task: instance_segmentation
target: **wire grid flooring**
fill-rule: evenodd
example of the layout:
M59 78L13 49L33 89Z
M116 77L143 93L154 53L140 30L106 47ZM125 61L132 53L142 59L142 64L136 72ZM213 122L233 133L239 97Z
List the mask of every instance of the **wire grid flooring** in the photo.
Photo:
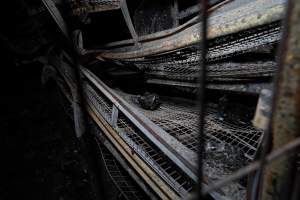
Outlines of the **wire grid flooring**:
M243 143L235 136L227 136L227 141L217 135L220 134L227 134L223 132L219 133L215 130L223 131L223 127L219 126L220 127L206 128L211 126L206 124L205 128L206 142L206 146L209 146L204 153L203 167L204 175L208 184L214 181L222 179L231 174L235 171L246 165L247 161L253 159L246 154L241 154L240 149L248 150L248 153L252 153L248 146ZM187 104L181 105L175 104L171 104L168 102L163 102L163 103L158 110L154 111L145 110L132 103L132 97L135 95L130 95L116 90L118 94L135 107L151 120L171 135L178 139L183 144L194 151L196 151L199 144L197 140L198 132L197 121L198 123L198 115L194 107ZM225 186L221 189L225 196L235 200L246 199L246 188L238 182L234 182ZM216 111L211 107L206 118L206 122L213 118L212 123L214 123L214 119L216 119ZM244 127L239 130L249 131L249 127ZM237 144L233 145L236 141L240 141L240 148ZM234 126L229 126L233 129L237 127ZM223 123L226 129L227 124ZM223 145L227 143L230 145L225 146ZM211 131L215 134L210 135ZM253 138L249 138L249 140L254 140ZM235 141L228 141L234 139ZM255 142L258 143L257 139Z
M128 200L141 200L145 199L145 195L141 190L137 184L133 181L127 173L121 166L108 150L102 145L100 145L100 149L105 166L110 176L113 180L114 182L125 197Z
M132 151L138 155L172 188L182 197L186 197L187 193L191 192L195 185L195 182L191 179L182 171L166 156L149 141L144 138L142 133L121 113L119 113L116 130L123 140L131 147ZM207 179L207 183L224 178L242 166L244 166L244 159L237 159L238 155L226 150L218 154L215 151L210 154L205 154L206 157L203 163L204 174ZM105 97L98 93L90 86L84 84L84 91L86 96L97 109L100 114L109 122L112 109L112 103L108 101ZM245 199L246 192L245 187L236 182L233 183L222 188L222 191L227 198L234 199ZM195 137L187 136L187 137L183 134L178 134L173 136L179 138L179 141L189 143L190 140L195 143L189 148L193 147L195 151L196 149L197 142ZM178 111L183 112L187 110L187 106L170 105L169 109L174 109L170 106L174 106ZM187 115L182 115L177 124L185 123L182 120L190 118L195 116L192 116L187 113ZM209 137L210 141L215 141L222 143L218 138L213 137ZM127 94L122 93L123 97L128 100L131 96ZM192 126L195 122L190 124L194 131L192 132L197 132L197 127ZM176 124L175 122L174 134L181 132L176 129ZM151 112L152 111L145 111L149 114L144 114L149 117ZM228 165L228 160L232 162ZM236 165L233 169L231 165ZM191 111L196 115L196 114L192 109ZM197 117L193 119L197 121ZM180 136L183 136L180 141Z
M124 65L134 65L141 70L150 76L165 78L176 80L195 81L200 70L199 66L201 53L198 44L196 44L172 51L157 55L142 58L125 60L121 61ZM269 47L280 40L281 28L276 22L256 29L245 31L234 36L226 36L223 38L217 39L211 42L208 50L207 61L215 61L241 54L254 51L260 48ZM276 64L273 62L258 62L256 63L230 63L228 64L224 63L208 65L207 70L207 79L209 80L218 77L252 77L269 76L273 75L276 70Z
M142 137L143 134L125 117L125 115L119 112L118 120L115 129L126 143L131 147L133 151L143 159L149 166L181 196L186 196L189 191L191 191L195 183L192 179L191 179L182 171L166 156L149 141ZM106 121L110 123L112 110L112 103L102 95L96 92L96 90L91 86L87 84L83 84L84 91L86 96L92 103L100 114L103 116Z
M130 95L119 91L117 92L128 102L140 111L144 113L148 118L163 129L168 133L179 140L183 144L190 149L197 152L198 146L199 145L197 136L199 135L198 115L196 107L186 103L182 105L169 103L171 102L163 101L160 107L154 111L146 110L141 108L133 102L134 95ZM207 105L205 120L205 141L208 142L212 141L215 143L226 143L234 146L241 150L246 158L252 160L254 157L263 135L263 131L256 129L250 122L240 125L233 124L220 119L217 110L213 104Z

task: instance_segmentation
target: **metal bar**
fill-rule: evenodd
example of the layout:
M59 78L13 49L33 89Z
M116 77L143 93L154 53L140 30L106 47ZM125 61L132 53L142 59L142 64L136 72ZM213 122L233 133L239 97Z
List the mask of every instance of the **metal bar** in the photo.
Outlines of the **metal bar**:
M142 178L139 176L138 175L135 170L128 166L127 162L117 150L105 136L102 132L98 131L96 132L98 133L94 133L98 140L97 139L97 144L99 139L102 143L110 152L117 160L124 169L132 178L152 200L156 200L157 198L144 182ZM55 79L59 87L62 91L63 93L66 97L69 102L72 103L72 99L70 95L67 91L67 90L58 77L55 77ZM69 81L65 81L65 83L67 82ZM95 128L97 127L91 126ZM71 84L66 83L69 85Z
M198 22L199 17L197 16L187 22L175 28L168 29L163 31L156 32L151 34L139 36L138 41L141 42L149 41L166 37L174 34ZM122 46L131 45L135 42L134 41L133 39L127 39L129 40L125 40L113 42L106 44L102 47L105 48L103 49L108 48Z
M90 105L87 105L87 109L89 113L93 119L98 125L105 134L118 150L126 159L130 164L151 188L163 199L179 199L179 198L155 173L141 160L137 154L132 154L132 150L131 149L122 139L110 126Z
M173 0L172 12L172 16L174 21L174 27L178 27L179 25L179 21L177 17L179 11L178 4L178 0Z
M191 15L199 12L200 10L200 9L199 5L196 5L192 6L180 12L177 17L178 19L182 19L187 17Z
M117 126L118 114L118 109L114 104L112 110L111 123L113 127L116 127Z
M199 134L198 141L199 139L198 162L198 199L202 199L202 191L203 187L201 183L203 182L203 172L202 163L203 157L205 150L204 146L205 144L205 138L204 127L205 119L204 121L205 115L205 92L206 72L206 68L207 44L207 31L208 25L207 27L208 13L207 11L208 7L208 0L201 0L200 4L199 5L199 11L201 5L202 22L201 37L202 39L200 43L201 54L200 63L200 67L198 83L198 91L199 117Z
M147 78L146 83L151 84L165 85L174 86L185 87L192 88L196 88L199 86L195 83L184 82L168 80L158 79L148 79Z
M169 36L178 32L183 29L188 27L198 22L199 22L199 16L196 16L194 17L183 24L175 28L173 28L146 35L140 36L139 35L138 41L141 42L149 41L165 37ZM129 40L125 40L114 42L109 43L103 46L103 48L111 47L115 47L125 45L129 45L134 43L133 39L127 39ZM215 10L220 6L232 1L233 0L226 0L214 6L209 9L209 12L211 12Z
M136 47L140 47L140 43L138 41L138 36L133 25L129 12L127 5L127 4L126 0L120 0L120 4L121 10L123 15L128 28L130 32L136 46Z
M159 184L158 185L162 190L166 192L167 196L171 195L170 198L173 199L177 199L176 195L174 196L172 192L170 194L170 190L169 186L162 184L161 179L158 179L156 174L153 174L153 168L147 168L143 160L140 159L138 154L132 154L132 149L121 137L110 125L98 112L93 106L91 102L87 101L87 108L88 112L101 129L106 135L109 139L116 147L126 158L129 162L131 166L137 170L137 171L143 178L155 191L158 195L164 199L167 197L165 196L160 196L163 195L162 191L158 189L155 185ZM60 71L68 84L71 88L73 86L72 79L68 74L66 77L66 72L60 70ZM213 191L209 194L216 199L227 199L218 191ZM202 184L205 189L207 185L203 183ZM128 155L123 154L127 151ZM138 163L132 163L132 161L136 162ZM150 174L149 170L152 170ZM142 168L137 168L139 166Z
M256 1L249 3L244 6L238 7L238 9L233 9L227 12L222 12L218 14L217 10L212 12L208 20L210 25L208 28L208 39L211 39L230 34L262 25L274 22L282 19L284 12L285 4L285 0L268 0L264 1ZM126 59L142 57L150 55L157 54L195 44L201 40L200 31L201 23L197 23L181 31L166 38L144 42L143 43L143 49L137 49L136 47L128 45L124 47L117 48L110 50L103 50L103 52L98 55L99 59L105 58L114 59Z
M61 31L68 40L70 40L69 35L69 31L66 24L61 15L59 11L55 5L55 3L51 0L42 0L43 3L47 9L50 13L52 17L56 23L59 27Z

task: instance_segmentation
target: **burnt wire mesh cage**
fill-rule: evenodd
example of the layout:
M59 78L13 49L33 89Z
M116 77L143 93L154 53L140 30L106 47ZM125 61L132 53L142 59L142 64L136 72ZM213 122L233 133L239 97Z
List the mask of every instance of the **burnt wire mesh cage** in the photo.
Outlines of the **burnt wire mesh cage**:
M299 87L299 73L296 69L299 65L299 59L295 54L299 53L299 24L288 21L283 26L281 20L268 21L268 23L258 23L252 27L211 38L208 31L209 23L208 1L202 1L198 10L202 16L198 28L201 32L197 41L171 50L145 55L144 50L153 38L133 38L130 46L126 46L128 41L120 42L126 47L106 50L106 54L115 53L121 57L104 58L122 67L127 66L134 67L145 75L145 82L149 84L176 86L183 88L192 88L200 94L196 102L189 99L175 101L173 96L165 96L160 99L160 104L155 110L144 109L136 100L141 96L110 87L90 69L83 67L78 67L82 78L82 90L88 114L101 130L103 137L116 151L112 151L106 141L100 144L101 155L112 179L127 199L141 199L141 195L134 182L126 180L127 174L122 171L117 155L124 160L122 167L132 170L142 181L136 181L146 191L161 199L179 199L188 197L196 192L203 198L207 195L215 199L256 199L261 195L265 198L276 194L278 188L284 188L292 194L296 194L296 187L288 189L279 178L291 177L297 158L285 156L289 152L295 153L295 148L299 145L298 130L294 123L299 121L298 105L296 99L296 92ZM231 88L235 84L272 84L272 77L279 76L274 94L273 114L271 123L272 131L268 130L271 126L257 127L253 125L252 119L240 120L236 118L229 120L229 113L220 112L228 100L224 104L206 99L208 85L216 85L221 84ZM65 82L69 88L68 92L74 97L75 79L70 66L64 65L60 71ZM117 9L120 1L88 1L81 4L90 5ZM300 4L292 0L294 7L289 6L289 21L300 16ZM282 39L285 49L281 49L281 62L277 63L275 54ZM233 107L243 113L251 112L235 103ZM267 9L277 9L284 4L282 0L275 0L276 6ZM274 177L276 187L266 181ZM263 16L253 14L257 22ZM240 89L237 94L244 95L245 89ZM261 90L257 89L255 93L257 99ZM274 161L277 157L281 158L279 162ZM271 160L274 166L267 165ZM286 51L290 56L286 60ZM264 117L270 118L267 112ZM284 31L288 35L281 36ZM215 28L221 32L222 28ZM291 115L283 114L285 111ZM292 119L292 123L286 121ZM289 90L288 94L283 91Z

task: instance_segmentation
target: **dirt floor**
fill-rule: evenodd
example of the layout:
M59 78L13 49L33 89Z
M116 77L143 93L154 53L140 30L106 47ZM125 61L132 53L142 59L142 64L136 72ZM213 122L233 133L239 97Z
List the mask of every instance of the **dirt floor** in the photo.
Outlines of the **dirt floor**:
M0 139L1 152L0 191L0 200L23 198L21 199L42 200L52 200L56 199L61 200L91 200L95 199L95 194L88 179L87 170L82 164L82 154L76 142L73 131L72 121L66 116L55 87L46 87L41 85L40 78L41 66L34 64L27 65L6 67L6 71L2 70L0 82L0 89L1 93L0 104L0 125L1 141Z

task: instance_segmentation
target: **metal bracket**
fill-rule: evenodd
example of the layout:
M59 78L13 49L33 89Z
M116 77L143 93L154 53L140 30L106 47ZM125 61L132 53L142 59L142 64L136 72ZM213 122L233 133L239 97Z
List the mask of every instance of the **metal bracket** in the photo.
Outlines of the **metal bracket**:
M138 36L136 32L131 19L130 14L128 9L126 0L121 0L120 3L120 7L126 23L129 30L134 41L135 45L136 46L140 48L141 47L141 43L138 42Z
M118 126L117 125L118 115L119 111L117 107L114 105L113 104L112 110L111 121L111 125L114 127Z

